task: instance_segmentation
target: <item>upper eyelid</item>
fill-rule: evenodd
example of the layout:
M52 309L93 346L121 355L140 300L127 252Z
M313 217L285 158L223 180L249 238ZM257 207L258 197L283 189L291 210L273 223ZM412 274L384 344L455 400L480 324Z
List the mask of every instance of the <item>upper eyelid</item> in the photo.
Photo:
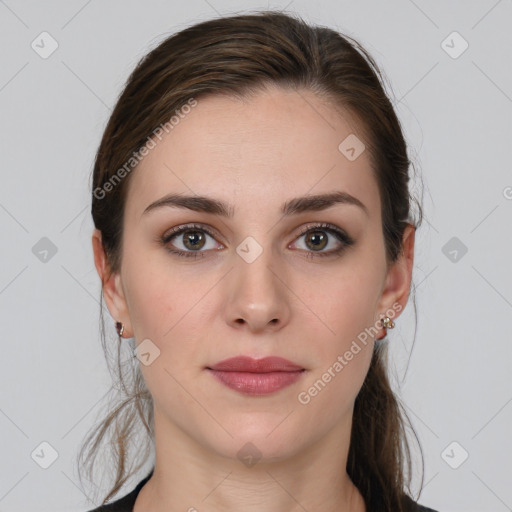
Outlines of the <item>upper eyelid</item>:
M167 239L183 233L188 230L193 230L195 229L204 231L211 236L214 236L215 234L221 238L223 238L217 230L211 226L207 224L190 223L177 226L171 229L166 231L162 236L163 239Z
M168 242L173 238L180 235L188 230L192 230L196 229L205 231L209 235L213 237L217 234L220 238L224 238L219 232L218 230L207 224L199 223L185 223L187 224L180 225L165 232L162 238ZM349 239L351 239L350 235L342 228L338 227L333 224L325 222L310 222L302 227L296 237L300 237L303 236L310 231L316 229L328 231L335 236L338 232L345 235Z

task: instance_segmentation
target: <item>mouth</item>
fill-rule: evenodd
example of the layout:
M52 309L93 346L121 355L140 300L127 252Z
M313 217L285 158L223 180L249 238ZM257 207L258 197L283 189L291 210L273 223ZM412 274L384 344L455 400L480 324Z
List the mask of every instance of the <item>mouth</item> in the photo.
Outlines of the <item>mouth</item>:
M217 363L214 365L207 367L207 369L221 371L260 373L283 372L292 372L304 370L304 368L284 358L274 356L257 359L247 356L239 356L230 358Z
M206 367L207 371L223 384L231 389L246 395L267 395L278 391L298 381L306 371L306 369L288 360L278 357L268 357L261 359L256 359L246 356L241 356L224 360L214 365Z

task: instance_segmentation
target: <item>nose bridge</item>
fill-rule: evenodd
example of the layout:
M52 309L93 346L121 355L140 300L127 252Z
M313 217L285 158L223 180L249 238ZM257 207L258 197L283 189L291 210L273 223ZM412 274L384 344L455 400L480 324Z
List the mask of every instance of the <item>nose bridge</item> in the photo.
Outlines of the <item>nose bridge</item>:
M237 257L235 261L235 267L236 280L241 283L242 287L247 289L249 287L259 294L262 291L275 291L277 285L275 275L277 264L270 240L271 236L260 235L258 240L253 236L247 236L236 248Z
M288 305L284 283L286 279L280 275L283 271L275 257L270 241L271 237L264 234L259 236L261 243L253 236L246 237L236 248L235 268L231 274L232 289L227 310L229 321L239 323L242 319L253 329L265 327L269 322L281 324L288 319Z

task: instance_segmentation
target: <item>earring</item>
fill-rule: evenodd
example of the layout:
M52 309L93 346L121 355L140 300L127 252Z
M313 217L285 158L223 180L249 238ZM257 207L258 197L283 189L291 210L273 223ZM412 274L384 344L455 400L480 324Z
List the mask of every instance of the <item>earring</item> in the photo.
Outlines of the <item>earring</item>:
M116 322L115 325L117 332L120 337L122 337L124 332L124 325L121 323L123 322Z
M377 338L377 340L381 340L385 338L387 335L386 329L388 328L390 329L394 328L395 324L389 317L383 317L385 318L381 319L381 325L384 329L384 334L381 338Z
M381 320L383 327L391 329L394 328L395 324L394 323L389 317L385 317L385 318Z

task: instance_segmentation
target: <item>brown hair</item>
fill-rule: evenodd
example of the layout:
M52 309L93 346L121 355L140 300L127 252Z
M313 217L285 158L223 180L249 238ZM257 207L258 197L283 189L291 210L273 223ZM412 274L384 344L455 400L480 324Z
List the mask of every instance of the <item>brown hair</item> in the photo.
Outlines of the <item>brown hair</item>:
M129 78L110 117L97 152L92 177L92 215L95 227L101 231L103 245L112 273L118 272L121 265L123 215L132 168L136 168L138 151L155 138L159 128L168 124L171 115L188 103L209 94L226 94L240 97L257 91L269 84L296 89L308 89L350 113L358 120L379 188L382 207L382 224L388 265L396 261L402 250L402 237L408 223L418 228L422 218L422 206L409 194L409 160L401 126L383 86L383 77L374 61L358 42L329 28L308 25L298 16L275 11L265 11L200 22L169 37L141 59ZM399 512L406 509L412 476L410 451L405 430L406 420L417 438L403 406L391 387L387 374L387 343L376 344L369 371L355 402L347 472L364 497L367 509L373 511ZM91 475L100 444L105 439L109 440L110 456L106 465L116 462L114 482L103 504L112 498L126 481L138 471L148 459L153 437L153 403L139 368L130 357L121 363L121 351L129 349L119 343L114 359L116 366L110 367L108 352L113 347L105 342L105 328L101 308L102 343L113 378L120 383L122 397L85 441L79 455L79 462L88 449L83 465ZM143 434L144 450L133 439L140 430L139 420L145 429ZM133 448L140 465L128 467L129 448ZM418 205L419 221L411 221L410 208L413 201Z

